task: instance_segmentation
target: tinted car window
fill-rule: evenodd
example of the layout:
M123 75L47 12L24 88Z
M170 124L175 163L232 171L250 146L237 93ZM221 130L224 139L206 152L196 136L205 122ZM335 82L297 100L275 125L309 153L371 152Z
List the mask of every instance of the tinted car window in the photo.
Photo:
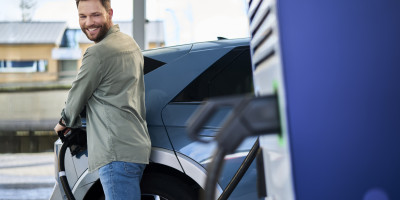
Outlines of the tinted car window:
M202 101L208 98L213 97L253 93L253 84L251 63L250 56L250 51L248 47L237 47L229 52L217 61L191 83L174 98L173 102L187 102Z
M146 74L160 67L166 63L144 56L144 74Z

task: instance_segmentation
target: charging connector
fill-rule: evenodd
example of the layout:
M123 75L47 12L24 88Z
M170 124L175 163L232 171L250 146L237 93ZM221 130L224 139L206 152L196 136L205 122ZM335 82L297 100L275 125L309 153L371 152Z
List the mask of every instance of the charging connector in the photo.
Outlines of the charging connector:
M208 200L215 199L215 189L224 161L225 154L233 153L234 151L246 137L267 134L279 134L281 131L279 109L278 100L276 95L275 95L257 97L251 96L243 96L224 98L212 99L206 102L192 115L187 124L187 130L190 137L198 141L205 142L209 142L209 140L203 140L200 136L201 129L216 112L221 108L229 106L233 108L233 110L228 116L215 139L218 145L214 153L212 162L208 168L208 174L206 182L204 199Z

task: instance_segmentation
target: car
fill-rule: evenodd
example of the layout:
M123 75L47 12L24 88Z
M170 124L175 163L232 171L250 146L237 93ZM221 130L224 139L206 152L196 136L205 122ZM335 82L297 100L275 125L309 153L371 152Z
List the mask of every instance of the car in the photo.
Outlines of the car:
M189 138L186 131L186 122L189 118L199 107L201 103L209 99L224 96L254 94L249 43L249 37L241 39L226 39L167 47L143 51L144 59L146 111L147 124L152 144L152 149L150 161L143 174L141 185L142 199L182 199L187 200L199 198L199 193L204 189L207 172L207 166L211 160L216 144L212 142L208 143L202 143ZM76 199L104 199L104 195L97 172L88 173L87 151L80 152L73 157L68 149L65 156L65 172L72 192ZM252 137L245 140L235 152L225 157L225 164L219 181L217 192L221 194L231 181L257 140L257 137ZM254 161L228 199L258 199L256 183L257 174ZM205 139L211 139L215 136L231 109L227 108L219 111L202 129L201 136ZM65 194L58 176L58 156L62 142L58 139L55 143L56 171L56 182L50 199L63 199Z

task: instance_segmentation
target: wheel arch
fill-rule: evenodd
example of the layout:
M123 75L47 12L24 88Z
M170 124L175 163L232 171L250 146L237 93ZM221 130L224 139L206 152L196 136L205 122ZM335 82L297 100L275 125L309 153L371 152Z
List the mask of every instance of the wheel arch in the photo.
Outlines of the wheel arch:
M205 187L203 182L206 175L205 171L202 167L197 165L187 157L178 153L179 161L174 151L162 148L152 147L152 151L150 159L150 163L145 167L144 175L152 173L159 173L171 175L178 178L183 181L191 185L192 188L197 189L202 189ZM98 199L100 194L102 193L102 187L99 180L97 174L97 180L93 182L91 186L88 190L83 199L85 200ZM187 173L186 174L182 167L186 168ZM201 171L201 174L197 174L195 173ZM85 178L83 175L81 178ZM180 163L181 160L182 166Z
M147 165L143 175L143 177L146 177L146 174L165 174L179 179L187 184L194 190L201 190L202 188L199 184L190 177L185 174L182 172L169 166L163 165L164 164L154 163L152 162ZM103 190L99 179L97 179L87 192L83 199L86 200L101 199L102 194Z

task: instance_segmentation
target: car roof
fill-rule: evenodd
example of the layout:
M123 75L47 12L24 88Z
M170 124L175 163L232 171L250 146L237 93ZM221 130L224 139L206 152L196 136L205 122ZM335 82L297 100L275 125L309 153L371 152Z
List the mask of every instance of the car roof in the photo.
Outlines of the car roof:
M236 39L223 39L214 41L210 41L200 42L188 44L172 46L164 47L153 49L143 51L143 56L166 63L172 62L180 57L193 51L200 51L208 49L213 49L226 48L234 46L244 46L249 45L250 38L240 38Z
M207 49L229 48L233 47L242 46L248 46L250 41L250 39L248 38L239 38L237 39L223 39L214 41L210 41L204 42L194 43L192 48L191 51L199 51Z

